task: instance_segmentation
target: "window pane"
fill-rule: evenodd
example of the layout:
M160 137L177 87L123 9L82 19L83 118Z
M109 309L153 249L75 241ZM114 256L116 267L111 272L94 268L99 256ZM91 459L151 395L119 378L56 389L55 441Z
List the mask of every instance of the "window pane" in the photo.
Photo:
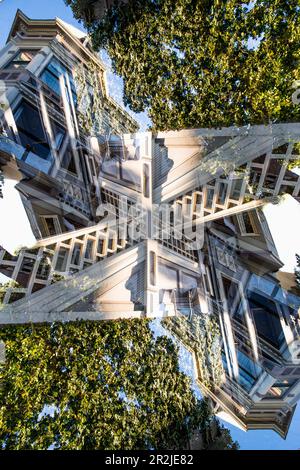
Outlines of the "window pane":
M152 250L150 253L150 281L152 285L156 285L156 255Z
M41 78L53 91L59 95L61 94L59 79L48 71L49 70L45 70L42 75Z
M70 145L69 144L66 150L62 159L62 163L61 164L62 168L63 168L72 173L77 175L77 171L76 166L74 159L73 153Z
M50 272L51 262L50 256L44 254L43 257L40 262L39 265L36 276L36 278L45 280L47 279Z
M258 335L271 344L275 348L279 349L283 343L284 339L284 336L279 316L276 307L275 303L265 297L262 296L255 292L251 292L248 297L249 304L254 320L256 328Z
M20 139L23 146L40 157L44 159L49 159L51 156L50 148L45 134L41 118L39 112L33 107L24 101L20 106L15 114L16 123L18 130Z
M236 200L238 200L240 197L242 184L243 180L241 179L237 179L233 180L230 194L230 198Z
M65 129L57 124L53 122L51 124L54 138L55 142L56 150L59 150L61 146L63 140L66 133Z
M60 248L59 253L56 264L56 268L55 269L62 272L66 271L66 266L69 253L69 250L65 248L61 247L63 248Z
M81 244L77 243L75 243L73 251L72 256L71 264L75 265L79 265L80 261L81 246L82 246Z
M227 184L223 183L220 183L219 188L217 202L219 204L224 204L226 198L227 188Z
M275 399L283 396L287 390L289 390L296 382L296 380L284 380L283 378L283 380L276 382L275 383L269 390L266 396L266 398L275 398Z
M230 314L234 314L239 306L240 304L241 299L238 284L235 282L230 280L229 278L222 276L222 280L227 304Z
M251 358L239 350L237 352L237 356L239 368L239 382L242 386L244 388L249 392L261 372L261 368L257 364L253 362Z
M205 208L210 209L212 206L213 199L214 193L214 189L210 188L208 188L207 191L207 196L206 201Z
M94 242L93 240L88 240L87 242L85 254L85 258L88 259L92 259L93 252L93 248Z
M22 50L4 67L7 68L14 68L25 67L31 62L32 58L36 55L38 51L36 50Z
M49 235L51 236L56 234L56 228L55 223L53 218L49 217L50 218L45 218L45 221Z
M255 233L255 228L252 222L250 215L246 212L245 212L242 214L245 227L246 233Z
M67 75L69 79L73 100L76 105L76 101L77 103L76 89L72 75L72 73L61 63L57 59L53 58L50 62L47 67L43 72L40 77L53 91L59 95L61 95L60 83L59 82L59 77L63 75ZM70 99L69 94L67 89L67 95Z

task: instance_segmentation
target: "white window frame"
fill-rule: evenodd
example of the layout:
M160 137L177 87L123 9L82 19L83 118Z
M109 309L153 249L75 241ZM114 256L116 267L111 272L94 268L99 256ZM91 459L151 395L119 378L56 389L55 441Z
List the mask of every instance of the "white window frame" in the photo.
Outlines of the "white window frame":
M62 233L62 231L58 216L56 215L40 215L41 221L42 221L45 232L49 237L54 235L52 235L50 234L49 229L47 223L47 219L53 219L55 230L57 235Z
M242 213L237 215L237 219L241 235L244 236L258 236L259 234L257 224L253 216L253 214L251 214L251 212L243 212ZM249 216L250 220L253 230L252 232L247 232L246 226L244 220L244 215L245 213Z

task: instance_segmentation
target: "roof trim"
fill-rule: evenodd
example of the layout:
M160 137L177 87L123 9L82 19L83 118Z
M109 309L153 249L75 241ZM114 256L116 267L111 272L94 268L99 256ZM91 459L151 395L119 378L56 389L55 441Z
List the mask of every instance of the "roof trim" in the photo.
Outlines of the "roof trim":
M27 16L24 12L19 9L17 11L11 28L6 42L7 43L11 40L16 29L17 23L19 20L24 22L27 26L40 26L44 25L49 27L56 28L66 34L77 46L81 50L86 54L88 54L97 65L100 66L104 73L106 69L103 63L96 54L87 49L83 44L81 40L82 38L88 36L83 31L81 35L80 30L61 19L57 17L53 19L32 19Z

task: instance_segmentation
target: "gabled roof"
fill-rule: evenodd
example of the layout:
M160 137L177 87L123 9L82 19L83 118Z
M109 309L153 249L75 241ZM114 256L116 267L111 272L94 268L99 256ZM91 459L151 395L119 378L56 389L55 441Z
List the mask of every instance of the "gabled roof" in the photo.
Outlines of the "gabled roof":
M27 16L24 12L19 9L17 11L11 28L7 40L7 42L14 36L20 27L21 23L26 25L35 27L42 26L46 29L45 30L57 27L57 26L62 28L68 31L70 35L77 39L81 40L82 38L87 36L87 33L80 30L76 27L72 25L57 17L53 19L32 19Z
M89 41L86 45L85 38L88 38L88 34L85 32L57 17L53 19L31 19L18 8L12 26L7 39L7 43L19 32L25 31L25 32L29 31L28 37L33 34L38 36L53 38L59 33L66 38L66 42L72 44L72 48L77 51L80 55L88 56L89 60L93 60L105 72L105 67L103 63L95 52L93 52L89 45Z
M87 33L80 30L74 26L57 17L56 18L56 22L63 24L66 29L74 36L81 40L81 39L86 37L87 35Z
M66 43L70 43L72 48L77 55L85 57L88 61L92 61L105 73L106 68L98 54L93 51L89 44L89 41L85 41L88 37L87 33L57 17L53 19L30 19L25 13L18 9L15 16L12 26L7 39L7 43L20 31L29 29L30 33L35 32L39 35L45 37L53 38L59 33L66 38ZM124 109L124 108L114 101L107 91L106 92L107 98L112 106L123 115L123 117L138 129L138 125L134 118L129 115ZM106 88L105 81L105 75L104 78L104 85Z

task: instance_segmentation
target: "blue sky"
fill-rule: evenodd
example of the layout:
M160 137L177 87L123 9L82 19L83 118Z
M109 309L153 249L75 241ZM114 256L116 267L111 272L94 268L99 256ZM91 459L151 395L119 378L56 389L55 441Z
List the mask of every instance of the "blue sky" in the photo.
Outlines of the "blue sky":
M81 25L74 19L70 8L66 6L63 0L53 0L49 1L33 0L2 0L0 3L0 47L4 46L17 9L21 9L25 14L32 18L53 18L57 16L68 22L74 26L83 29ZM286 440L281 439L274 431L250 431L246 433L230 425L226 426L231 430L232 437L240 443L241 449L300 449L300 406L296 411ZM115 99L121 102L122 88L122 80L109 73L108 79L111 83L110 92ZM148 121L146 115L140 115L138 118L141 124L141 128L145 129Z
M300 408L297 406L286 440L283 439L273 431L266 430L251 430L247 432L240 430L235 427L224 422L223 423L230 431L233 439L238 441L242 450L300 450Z
M54 18L57 16L77 27L82 28L82 27L73 17L71 9L65 5L64 0L53 0L49 1L33 0L3 0L0 3L0 44L2 47L5 43L17 9L21 9L27 16L34 18Z

